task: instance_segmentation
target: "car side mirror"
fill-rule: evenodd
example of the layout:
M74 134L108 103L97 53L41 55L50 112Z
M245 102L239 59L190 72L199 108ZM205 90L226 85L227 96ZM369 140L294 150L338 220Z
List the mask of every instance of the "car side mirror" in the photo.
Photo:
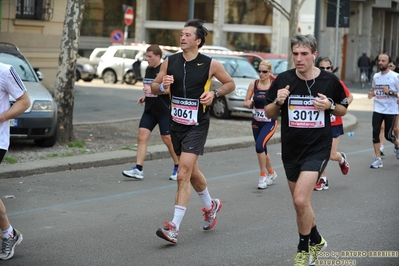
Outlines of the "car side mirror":
M35 72L38 79L41 81L43 80L43 76L42 71L41 73L38 69L34 69Z

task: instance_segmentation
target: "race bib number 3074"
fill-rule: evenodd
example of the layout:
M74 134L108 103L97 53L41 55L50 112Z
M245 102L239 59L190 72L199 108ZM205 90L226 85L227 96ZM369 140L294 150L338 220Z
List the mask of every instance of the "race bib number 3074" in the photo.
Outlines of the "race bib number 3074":
M308 96L304 97L297 96L293 97L288 97L288 110L289 126L299 128L320 128L325 127L325 112L316 110L313 104L312 99Z

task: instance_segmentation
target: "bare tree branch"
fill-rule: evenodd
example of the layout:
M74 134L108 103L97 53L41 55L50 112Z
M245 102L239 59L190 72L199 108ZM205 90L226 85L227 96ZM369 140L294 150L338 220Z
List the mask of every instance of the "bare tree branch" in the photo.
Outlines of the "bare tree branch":
M299 8L300 10L302 6L305 1L306 0L302 0L299 5Z
M274 0L262 0L266 3L271 5L275 8L288 20L290 20L290 16L291 16L289 12L287 10Z

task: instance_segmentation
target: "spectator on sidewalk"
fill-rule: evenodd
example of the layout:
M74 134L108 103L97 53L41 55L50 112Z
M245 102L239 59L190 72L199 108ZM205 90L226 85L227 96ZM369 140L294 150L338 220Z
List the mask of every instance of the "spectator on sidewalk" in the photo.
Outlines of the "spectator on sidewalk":
M148 61L148 65L143 83L144 87L143 90L145 95L139 98L137 102L139 105L145 103L144 110L139 125L137 153L136 154L136 165L130 170L126 170L121 173L128 178L143 179L144 177L144 161L147 154L147 144L151 133L158 123L162 140L167 147L174 162L174 167L171 175L168 179L173 180L177 180L178 163L178 159L173 149L170 135L169 122L170 124L169 113L170 99L168 94L156 95L152 94L150 85L159 72L161 65L162 51L158 45L150 45L146 51L146 60Z
M359 57L358 62L357 64L361 75L361 74L364 70L366 75L368 78L369 64L369 57L367 57L366 52L362 52L364 53Z
M9 147L10 141L10 119L12 119L23 113L30 105L30 99L26 89L22 81L12 66L0 63L0 141L0 163L1 163ZM7 260L13 257L15 246L20 244L23 239L23 235L10 224L3 201L0 198L0 227L2 231L2 237L1 235L2 245L0 255L0 260ZM12 96L16 101L10 108L10 103L9 96Z

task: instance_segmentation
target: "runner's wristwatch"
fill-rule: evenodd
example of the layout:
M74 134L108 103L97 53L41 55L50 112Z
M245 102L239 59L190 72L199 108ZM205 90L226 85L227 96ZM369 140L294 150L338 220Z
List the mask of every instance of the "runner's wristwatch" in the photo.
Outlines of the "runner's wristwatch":
M219 96L219 94L218 90L214 89L216 90L213 90L215 97L216 98L220 97Z
M335 103L334 102L331 98L329 98L327 99L331 102L331 106L330 106L329 110L334 111L336 107Z
M278 102L278 98L277 97L274 101L274 104L280 107L283 105Z

